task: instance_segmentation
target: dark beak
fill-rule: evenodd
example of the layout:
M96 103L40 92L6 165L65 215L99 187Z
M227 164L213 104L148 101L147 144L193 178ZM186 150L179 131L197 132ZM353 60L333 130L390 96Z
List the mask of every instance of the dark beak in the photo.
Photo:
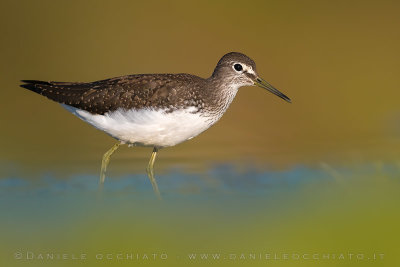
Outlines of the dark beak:
M258 77L254 80L255 85L256 85L267 90L272 93L278 96L288 102L291 103L291 102L290 98L285 95L275 88L270 84L266 81Z

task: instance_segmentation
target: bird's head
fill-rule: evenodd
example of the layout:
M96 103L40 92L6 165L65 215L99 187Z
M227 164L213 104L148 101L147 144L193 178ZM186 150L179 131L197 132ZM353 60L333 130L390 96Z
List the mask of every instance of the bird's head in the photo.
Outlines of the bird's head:
M245 55L241 53L235 52L231 52L224 55L219 61L212 75L212 77L217 79L222 82L230 83L238 88L244 86L252 86L256 85L267 90L276 95L287 101L287 102L291 102L290 98L289 98L260 77L257 73L256 69L256 65L254 61Z

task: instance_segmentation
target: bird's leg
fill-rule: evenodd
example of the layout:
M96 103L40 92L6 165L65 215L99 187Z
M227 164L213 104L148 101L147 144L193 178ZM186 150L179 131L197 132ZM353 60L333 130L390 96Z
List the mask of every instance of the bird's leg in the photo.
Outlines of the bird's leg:
M101 168L100 179L100 185L102 185L104 183L105 179L106 170L110 160L111 155L118 149L121 144L122 143L117 143L112 147L103 155Z
M152 184L153 189L158 198L161 199L161 195L158 188L157 183L154 177L154 172L153 168L156 157L158 150L155 146L151 155L150 160L147 167L147 173L150 180Z

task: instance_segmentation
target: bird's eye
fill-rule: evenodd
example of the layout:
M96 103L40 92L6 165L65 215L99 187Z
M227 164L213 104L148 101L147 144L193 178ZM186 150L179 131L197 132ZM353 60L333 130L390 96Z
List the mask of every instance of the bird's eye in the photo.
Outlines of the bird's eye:
M239 72L243 70L243 68L241 64L234 64L234 69Z

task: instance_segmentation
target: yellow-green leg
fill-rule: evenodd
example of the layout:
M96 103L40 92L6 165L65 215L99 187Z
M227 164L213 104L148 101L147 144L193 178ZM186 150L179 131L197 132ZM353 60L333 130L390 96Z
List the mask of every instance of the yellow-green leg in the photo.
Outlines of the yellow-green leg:
M104 183L105 179L106 170L110 160L111 155L118 149L121 144L122 143L117 143L112 147L103 155L101 168L100 179L100 185L102 185Z
M158 188L157 183L154 177L154 168L153 170L154 164L158 150L155 146L151 155L150 160L147 167L147 173L152 185L154 191L158 198L161 199L161 195Z

